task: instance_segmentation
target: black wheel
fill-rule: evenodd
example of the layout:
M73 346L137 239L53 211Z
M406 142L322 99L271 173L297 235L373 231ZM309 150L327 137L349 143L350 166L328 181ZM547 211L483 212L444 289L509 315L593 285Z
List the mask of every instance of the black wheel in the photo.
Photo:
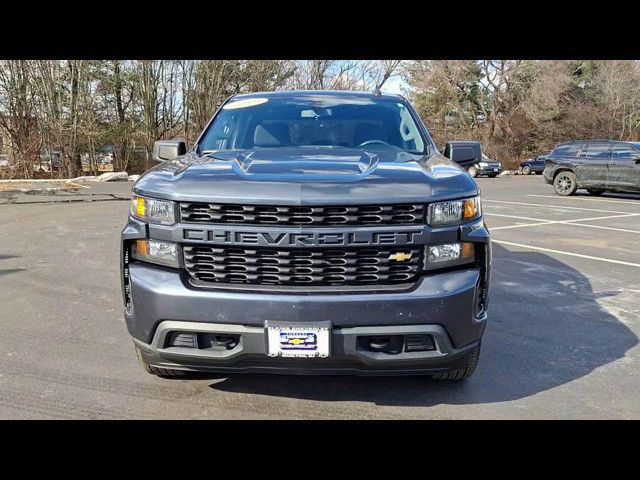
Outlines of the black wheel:
M592 195L597 196L602 195L604 192L604 190L588 189L587 188L587 192Z
M497 174L491 174L487 176L490 178L496 178L497 176Z
M554 180L554 186L556 193L562 196L568 196L574 194L577 189L577 180L575 174L569 171L563 171L558 173Z
M480 344L468 356L466 366L460 369L451 371L444 373L434 374L432 377L437 380L458 381L466 380L472 376L476 369L478 363L480 351Z
M474 166L470 166L467 170L467 171L472 178L476 178L478 174L478 171L476 167Z
M530 175L531 173L531 167L529 166L524 166L522 169L523 176L524 175Z
M179 370L168 369L152 366L145 362L143 358L142 353L138 346L135 345L136 355L140 363L146 372L163 378L170 378L183 377L187 376L190 372Z

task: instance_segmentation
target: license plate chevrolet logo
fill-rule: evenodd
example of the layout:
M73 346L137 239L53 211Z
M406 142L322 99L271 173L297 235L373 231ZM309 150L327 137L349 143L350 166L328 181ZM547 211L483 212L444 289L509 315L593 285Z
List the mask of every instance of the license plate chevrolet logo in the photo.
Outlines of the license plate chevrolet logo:
M283 350L292 349L303 350L313 350L317 349L317 338L315 333L302 333L280 332L280 348Z
M389 256L389 260L394 260L400 262L407 260L408 260L412 257L412 253L396 252L398 253L394 253Z

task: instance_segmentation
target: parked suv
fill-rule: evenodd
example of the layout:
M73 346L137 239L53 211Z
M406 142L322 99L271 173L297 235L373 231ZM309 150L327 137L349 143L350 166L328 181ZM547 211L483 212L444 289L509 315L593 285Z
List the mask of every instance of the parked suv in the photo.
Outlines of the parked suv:
M540 155L535 157L531 159L526 160L520 163L520 172L525 175L529 175L533 173L538 174L543 173L545 166L545 162L548 157L548 153L547 155Z
M326 91L259 93L233 96L223 104L188 153L184 141L157 141L153 157L161 163L147 172L135 183L129 220L122 233L122 281L125 321L145 370L159 376L175 376L194 371L353 374L429 374L441 379L461 380L472 375L478 361L489 296L491 252L489 233L484 223L478 186L463 169L440 154L412 106L401 96Z
M557 145L546 160L543 174L547 183L553 184L557 194L565 196L574 194L577 189L584 188L592 195L599 195L606 191L625 192L640 192L640 143L634 142L603 140L589 140L568 142Z

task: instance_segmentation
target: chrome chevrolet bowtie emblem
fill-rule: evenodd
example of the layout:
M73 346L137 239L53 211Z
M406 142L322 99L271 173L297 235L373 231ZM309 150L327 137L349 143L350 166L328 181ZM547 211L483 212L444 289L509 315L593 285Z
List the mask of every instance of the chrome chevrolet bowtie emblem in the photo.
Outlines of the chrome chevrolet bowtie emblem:
M398 252L399 253L394 253L389 256L389 260L394 260L400 262L407 260L408 260L412 257L412 253L408 253Z

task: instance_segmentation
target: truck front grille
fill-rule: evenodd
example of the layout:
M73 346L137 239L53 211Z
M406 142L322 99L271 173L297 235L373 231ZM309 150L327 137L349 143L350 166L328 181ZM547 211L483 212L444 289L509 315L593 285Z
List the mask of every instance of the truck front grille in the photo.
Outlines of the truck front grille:
M296 285L319 286L344 285L379 285L405 283L415 280L420 271L422 262L422 249L409 247L393 248L350 248L300 249L290 250L284 249L219 247L184 245L184 261L186 270L192 278L203 282L269 285Z
M352 206L280 206L225 204L191 203L180 203L181 222L191 223L236 224L259 225L307 225L324 226L347 225L407 225L424 223L425 213L425 205L419 204L376 205Z

